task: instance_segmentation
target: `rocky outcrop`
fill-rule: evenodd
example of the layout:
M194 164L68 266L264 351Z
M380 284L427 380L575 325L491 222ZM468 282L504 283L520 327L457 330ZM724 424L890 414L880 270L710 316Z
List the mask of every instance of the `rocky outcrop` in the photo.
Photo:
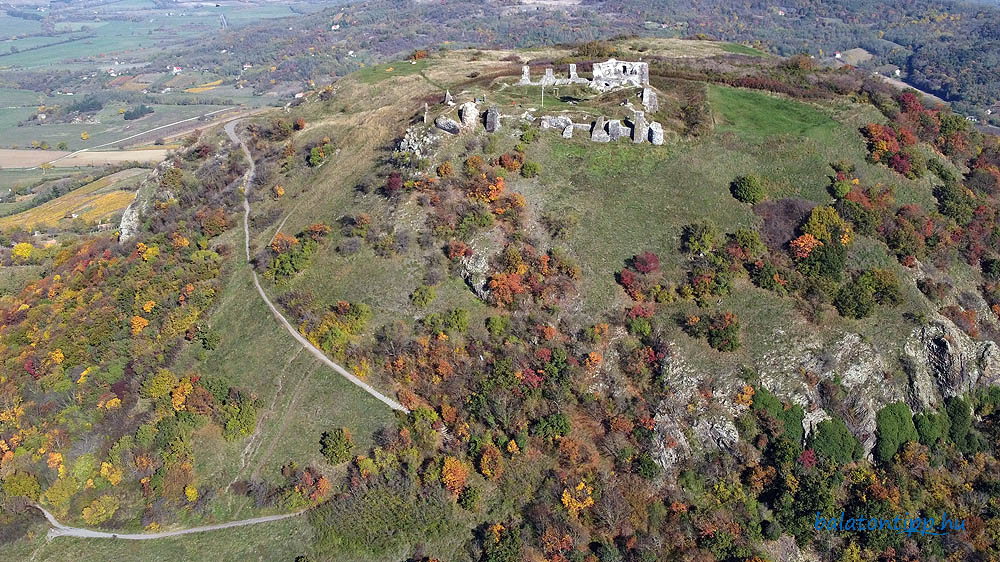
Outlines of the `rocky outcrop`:
M992 341L974 341L948 320L933 322L914 331L904 347L913 400L922 406L927 407L939 404L941 399L965 393L978 386L1000 384L1000 348Z
M461 128L458 122L443 115L436 118L434 122L436 127L450 134L456 135L461 132Z
M122 216L119 227L119 242L124 243L128 242L135 237L139 230L140 224L140 217L138 200L137 196L126 208Z
M562 137L566 139L572 138L574 130L574 126L571 124L564 128L562 133Z
M670 471L676 466L678 462L691 456L691 447L688 441L681 423L671 412L664 412L654 417L655 427L655 435L651 444L651 453L655 461L666 471Z
M739 434L732 419L724 417L718 417L714 419L704 418L699 419L695 424L693 428L693 432L699 443L717 448L720 450L731 450L739 440Z
M487 133L493 133L499 130L501 126L500 123L500 114L498 109L494 106L487 109L485 127Z
M450 90L446 90L446 93L444 98L443 103L447 105L452 106L454 105L454 102L451 93L450 95Z
M489 266L487 256L483 253L475 253L471 256L468 256L461 259L461 275L466 284L481 300L486 301L489 295L489 291L487 287L487 275L489 271Z

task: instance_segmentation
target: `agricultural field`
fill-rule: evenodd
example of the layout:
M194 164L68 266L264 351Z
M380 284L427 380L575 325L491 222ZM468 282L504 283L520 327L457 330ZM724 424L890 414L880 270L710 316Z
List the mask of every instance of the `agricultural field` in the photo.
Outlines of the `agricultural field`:
M135 189L130 189L136 182L138 176L149 171L142 168L132 168L101 178L62 196L20 213L0 218L0 230L7 230L17 226L29 229L41 226L55 227L65 222L70 222L75 219L81 219L87 223L99 223L110 218L124 209L135 197Z
M148 131L152 139L147 139L145 133L141 137L148 143L159 135L169 134L168 126L179 121L190 120L184 127L197 125L198 118L212 112L217 112L233 107L217 105L174 105L152 104L153 113L136 120L125 120L122 115L122 111L129 109L131 105L122 103L110 103L95 115L91 122L31 124L19 127L15 126L0 129L0 146L11 148L29 146L33 141L46 142L53 148L64 141L72 151L105 145ZM205 120L212 120L209 115ZM81 138L86 133L87 139Z

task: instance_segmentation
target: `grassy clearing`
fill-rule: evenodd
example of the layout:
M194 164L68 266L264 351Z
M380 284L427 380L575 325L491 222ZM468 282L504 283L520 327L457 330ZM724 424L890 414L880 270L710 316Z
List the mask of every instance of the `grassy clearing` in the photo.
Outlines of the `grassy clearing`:
M722 45L722 50L728 53L738 54L752 56L767 56L769 55L765 52L749 46L735 43L726 43Z
M756 91L717 86L710 86L709 91L709 100L717 115L723 118L724 122L716 125L718 130L724 132L732 132L747 140L759 140L773 136L796 135L814 138L826 138L836 124L829 116L809 105Z
M553 133L542 133L541 141L529 146L528 157L543 163L538 182L521 180L512 188L524 192L533 211L575 212L581 223L564 243L577 258L583 271L584 313L594 320L630 304L613 277L627 258L646 249L657 253L669 281L685 282L686 258L679 251L681 230L687 224L704 220L727 232L756 225L760 219L728 193L730 182L737 176L753 172L765 180L772 198L798 197L829 204L830 163L844 158L855 163L864 182L896 185L901 199L920 200L931 195L928 180L911 181L864 162L865 151L856 128L876 118L866 107L837 105L815 106L751 91L712 86L710 98L718 126L702 139L676 141L660 147L627 143L595 144L585 138L566 140ZM907 305L893 310L881 310L871 318L856 323L828 313L822 328L809 324L793 299L780 297L741 281L719 307L734 311L743 320L743 350L723 355L682 334L670 316L690 305L676 304L661 321L677 333L674 340L691 368L729 372L742 364L768 365L775 350L792 349L802 334L810 334L815 346L849 332L856 332L885 349L895 349L913 327L903 319L904 312L922 312L924 300L907 294ZM860 237L849 257L850 268L886 267L895 270L903 280L908 276L880 243Z
M405 60L385 63L367 67L359 71L354 75L357 80L367 84L375 84L394 77L407 76L419 73L426 69L429 63L428 59L422 59L413 63Z

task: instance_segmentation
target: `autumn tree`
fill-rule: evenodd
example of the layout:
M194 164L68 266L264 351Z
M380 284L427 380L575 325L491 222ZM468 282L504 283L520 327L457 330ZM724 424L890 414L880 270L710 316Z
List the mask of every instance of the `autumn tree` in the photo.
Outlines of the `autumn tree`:
M441 473L441 480L447 490L456 498L465 487L468 475L468 470L461 460L455 457L450 456L446 456L443 463Z
M278 255L286 253L299 244L298 239L280 232L278 232L274 237L271 243L271 248L274 253Z
M501 475L503 471L503 458L499 448L491 443L489 443L484 446L481 454L479 463L480 471L485 477L493 479L498 479Z

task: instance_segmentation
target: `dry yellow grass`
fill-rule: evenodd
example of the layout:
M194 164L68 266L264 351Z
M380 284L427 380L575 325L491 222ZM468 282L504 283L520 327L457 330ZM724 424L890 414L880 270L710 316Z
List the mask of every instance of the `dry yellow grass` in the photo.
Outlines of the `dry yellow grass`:
M143 169L129 169L101 178L67 194L26 211L0 219L0 230L10 229L16 226L22 226L30 229L39 226L56 226L61 220L72 220L74 215L88 222L96 222L109 217L128 206L135 196L135 192L131 191L112 189L115 185L127 179L147 171Z
M223 81L221 79L202 84L198 86L185 89L184 91L188 93L201 93L212 90L221 85Z

